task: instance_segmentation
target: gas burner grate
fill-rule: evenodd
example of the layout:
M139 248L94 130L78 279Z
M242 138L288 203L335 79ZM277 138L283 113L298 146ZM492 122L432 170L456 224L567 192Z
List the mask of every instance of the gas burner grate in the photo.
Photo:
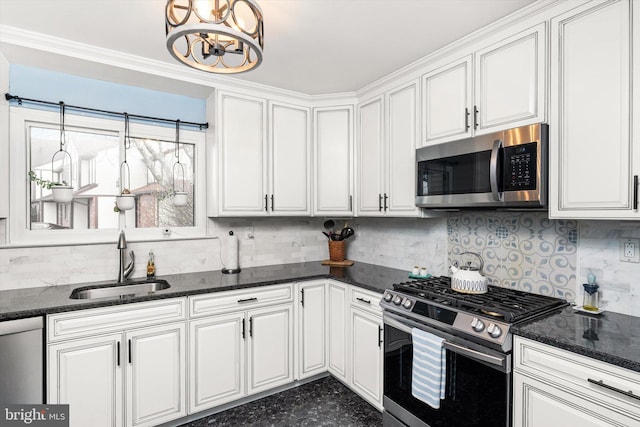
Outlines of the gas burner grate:
M510 323L518 322L545 312L554 308L566 306L567 302L561 299L547 296L534 294L513 289L493 286L488 286L488 292L483 294L464 294L451 289L449 277L442 276L432 278L395 284L394 289L414 296L424 300L458 308L464 311L498 318Z

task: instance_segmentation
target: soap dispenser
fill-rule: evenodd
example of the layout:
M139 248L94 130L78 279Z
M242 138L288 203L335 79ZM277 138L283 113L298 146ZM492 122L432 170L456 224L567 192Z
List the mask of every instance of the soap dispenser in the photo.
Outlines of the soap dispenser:
M155 266L153 250L149 252L149 257L147 265L147 279L150 279L155 277Z
M597 312L598 310L599 299L598 296L598 290L599 286L595 283L595 279L596 279L594 274L589 274L587 278L588 283L583 284L584 289L583 302L583 309L585 310Z

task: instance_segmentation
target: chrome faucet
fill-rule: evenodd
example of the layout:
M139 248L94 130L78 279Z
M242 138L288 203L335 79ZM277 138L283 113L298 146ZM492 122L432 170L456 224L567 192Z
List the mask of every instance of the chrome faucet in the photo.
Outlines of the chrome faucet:
M126 258L126 254L127 242L125 236L124 231L121 231L119 237L117 245L117 249L119 250L119 270L117 283L122 283L129 278L129 276L133 273L135 265L134 264L135 259L133 250L129 252L131 260L129 264L125 268Z

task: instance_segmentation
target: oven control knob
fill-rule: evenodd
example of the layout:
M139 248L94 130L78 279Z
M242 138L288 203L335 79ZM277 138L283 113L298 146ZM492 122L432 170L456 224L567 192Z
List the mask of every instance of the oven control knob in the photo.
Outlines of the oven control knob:
M405 309L411 309L413 305L413 303L410 299L406 299L403 304L402 304Z
M403 300L403 298L401 296L397 295L394 299L393 302L394 304L400 306Z
M387 302L391 302L393 298L393 294L391 293L386 293L384 296L384 300Z
M478 332L482 332L485 328L485 326L484 322L480 319L474 317L471 323L471 325L474 331Z
M497 325L492 323L487 327L487 331L491 337L496 338L500 337L502 335L502 331L500 327Z

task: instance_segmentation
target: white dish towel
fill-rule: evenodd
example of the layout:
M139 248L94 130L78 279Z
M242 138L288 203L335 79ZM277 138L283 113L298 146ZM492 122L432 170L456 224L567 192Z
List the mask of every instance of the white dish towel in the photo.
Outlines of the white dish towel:
M412 374L412 395L416 398L426 403L435 409L439 409L441 399L445 398L446 378L446 351L443 346L444 339L432 334L413 327L412 331L413 351Z

